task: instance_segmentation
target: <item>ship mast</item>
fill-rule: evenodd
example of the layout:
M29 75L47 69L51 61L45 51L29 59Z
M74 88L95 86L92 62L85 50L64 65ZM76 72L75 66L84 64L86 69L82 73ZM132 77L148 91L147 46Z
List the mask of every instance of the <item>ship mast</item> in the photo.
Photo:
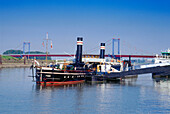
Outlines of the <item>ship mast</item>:
M46 38L46 65L47 67L47 62L48 50L48 33L47 31Z
M43 40L46 40L46 65L47 67L47 63L48 51L48 40L52 40L48 38L48 31L46 34L46 39Z

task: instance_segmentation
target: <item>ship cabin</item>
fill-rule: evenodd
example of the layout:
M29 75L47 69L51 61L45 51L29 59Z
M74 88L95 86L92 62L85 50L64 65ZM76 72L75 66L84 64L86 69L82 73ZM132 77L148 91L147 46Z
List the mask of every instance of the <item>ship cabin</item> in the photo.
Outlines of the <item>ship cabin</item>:
M168 51L161 52L163 58L170 59L170 49L166 50Z
M83 62L85 63L88 68L94 71L95 71L96 74L105 74L113 72L120 72L121 70L121 65L122 67L121 63L117 62L109 61L111 62L106 62L106 61L105 59L95 58L83 58Z

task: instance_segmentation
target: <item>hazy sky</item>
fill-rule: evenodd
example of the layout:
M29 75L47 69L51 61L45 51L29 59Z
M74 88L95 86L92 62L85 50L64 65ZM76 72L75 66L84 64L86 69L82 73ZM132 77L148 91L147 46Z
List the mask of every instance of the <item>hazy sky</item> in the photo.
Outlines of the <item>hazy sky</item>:
M0 54L9 49L18 49L22 50L22 45L24 41L31 41L31 50L33 51L37 50L41 51L45 51L45 49L42 45L43 40L47 32L49 33L49 37L53 42L53 49L49 49L49 53L75 53L76 45L76 40L77 36L83 36L84 40L84 45L83 50L89 53L99 53L98 45L99 47L100 43L108 41L106 48L106 53L111 53L111 42L112 38L120 38L121 42L121 50L122 54L151 54L160 53L160 51L165 49L170 48L170 0L0 0Z

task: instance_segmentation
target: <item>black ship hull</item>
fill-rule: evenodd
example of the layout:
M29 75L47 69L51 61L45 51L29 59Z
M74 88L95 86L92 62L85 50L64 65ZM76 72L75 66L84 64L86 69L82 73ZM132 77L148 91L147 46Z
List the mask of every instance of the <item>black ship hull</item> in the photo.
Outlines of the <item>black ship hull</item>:
M39 68L41 69L36 69L36 83L39 84L44 84L48 85L50 84L55 85L59 85L72 84L81 83L85 81L85 79L86 71L84 70L59 70L52 68L53 69L49 68L45 68L47 69Z

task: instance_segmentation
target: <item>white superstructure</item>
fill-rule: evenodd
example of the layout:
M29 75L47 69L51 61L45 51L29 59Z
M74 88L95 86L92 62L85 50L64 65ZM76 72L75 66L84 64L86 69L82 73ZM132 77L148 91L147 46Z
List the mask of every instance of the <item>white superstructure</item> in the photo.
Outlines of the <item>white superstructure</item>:
M170 65L170 49L166 50L168 51L161 52L162 54L163 55L159 57L157 54L155 60L154 64L145 65L141 65L140 68L146 68L153 67L162 66L166 66Z

